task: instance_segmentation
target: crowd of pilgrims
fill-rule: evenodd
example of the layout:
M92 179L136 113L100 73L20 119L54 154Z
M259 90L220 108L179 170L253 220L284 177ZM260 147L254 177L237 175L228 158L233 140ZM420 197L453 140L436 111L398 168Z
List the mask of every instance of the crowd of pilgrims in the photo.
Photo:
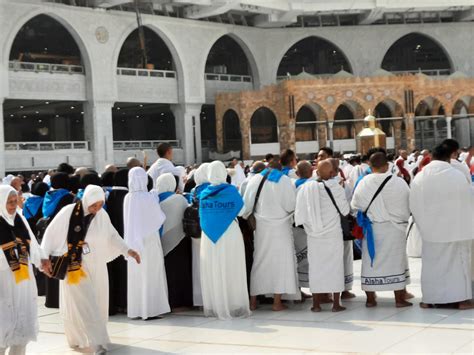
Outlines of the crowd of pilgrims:
M354 155L344 159L335 156L330 148L321 148L313 161L299 160L292 150L283 151L278 159L270 154L246 168L235 159L226 167L220 160L187 168L174 166L172 146L161 144L157 149L159 159L146 171L139 160L130 158L125 169L109 165L101 175L86 168L76 169L65 163L44 175L33 176L27 184L21 176L7 176L0 187L0 331L0 354L24 354L27 342L37 340L37 295L45 296L45 307L60 308L68 344L75 349L105 352L109 341L106 326L109 314L125 313L132 319L151 319L192 307L202 307L206 316L228 319L248 316L263 303L271 303L274 311L285 310L289 301L301 302L312 297L312 312L320 312L328 302L333 312L344 311L342 300L353 298L353 259L361 256L361 288L366 294L366 307L377 307L376 291L393 291L396 308L410 306L408 255L422 258L422 308L446 306L468 309L472 307L472 241L474 237L474 149L461 150L456 141L447 139L430 151L408 153L402 150L396 160L382 148L373 148L365 156ZM310 295L302 291L309 287Z

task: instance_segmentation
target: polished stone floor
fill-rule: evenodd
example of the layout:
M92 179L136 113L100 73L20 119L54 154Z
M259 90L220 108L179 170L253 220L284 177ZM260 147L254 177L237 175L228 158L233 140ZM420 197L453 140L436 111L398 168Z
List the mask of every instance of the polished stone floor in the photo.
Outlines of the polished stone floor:
M290 304L288 311L272 312L267 305L259 309L249 318L230 321L221 321L203 316L202 312L196 311L169 315L160 320L146 321L132 321L123 316L110 317L109 332L113 343L110 348L111 354L204 353L398 353L441 354L457 353L474 354L474 311L460 311L452 309L435 309L423 310L418 307L421 295L419 278L421 265L419 259L410 259L412 282L408 290L416 295L413 308L395 309L391 293L385 292L378 295L379 307L367 310L364 305L364 298L360 289L360 279L356 277L354 291L358 297L345 303L347 310L340 313L332 313L328 304L321 313L311 313L309 300L304 304ZM79 354L69 349L63 331L63 326L57 311L39 305L40 331L38 342L28 345L28 354ZM360 262L355 262L356 275L360 275Z

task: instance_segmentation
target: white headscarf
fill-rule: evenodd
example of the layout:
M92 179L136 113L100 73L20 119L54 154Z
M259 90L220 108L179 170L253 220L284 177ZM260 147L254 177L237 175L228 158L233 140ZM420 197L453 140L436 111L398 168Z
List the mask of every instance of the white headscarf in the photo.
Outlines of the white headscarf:
M83 205L84 215L88 215L89 214L88 209L91 205L100 201L105 202L105 196L104 192L102 188L96 185L88 185L84 191L84 194L82 199Z
M148 177L144 169L140 167L134 167L129 172L129 192L126 196L124 202L124 238L126 243L132 248L136 250L141 251L143 247L143 240L155 232L158 232L165 220L165 216L161 209L159 204L152 194L148 192L147 186L148 182Z
M208 168L210 164L208 163L204 163L199 166L194 175L194 179L197 187L198 186L201 185L201 184L209 182L208 177Z
M218 185L224 183L226 183L227 175L227 170L224 164L220 161L215 161L211 163L210 163L208 167L208 181L213 185Z
M176 189L176 180L175 176L170 173L165 173L158 177L156 181L156 192L159 194L166 192L174 192Z
M14 226L14 222L16 214L16 211L13 215L9 214L6 207L8 199L11 194L13 194L17 195L17 193L14 188L8 185L1 185L0 188L0 215L9 225Z

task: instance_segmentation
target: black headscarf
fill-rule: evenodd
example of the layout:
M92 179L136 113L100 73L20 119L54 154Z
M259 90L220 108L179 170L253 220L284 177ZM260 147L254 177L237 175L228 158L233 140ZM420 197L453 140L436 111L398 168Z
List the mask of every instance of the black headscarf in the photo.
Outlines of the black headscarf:
M69 178L68 190L75 194L77 193L80 188L80 176L76 175L74 175Z
M49 186L45 183L41 182L37 182L32 185L31 193L36 196L44 197L46 193L49 189Z
M114 182L114 177L115 173L111 171L106 171L108 172L104 172L101 177L102 186L106 187L110 187L113 186Z
M93 185L102 186L102 182L98 174L94 173L88 173L84 175L83 175L81 179L80 180L80 185L81 189L85 189L88 185Z
M67 173L63 172L57 172L51 176L51 187L54 189L59 189L63 188L64 189L68 189L69 177Z
M154 186L153 179L148 175L147 174L148 180L147 188L149 192L150 191L152 190Z
M113 181L113 186L117 186L126 187L128 188L128 177L129 169L127 168L122 168L115 173Z

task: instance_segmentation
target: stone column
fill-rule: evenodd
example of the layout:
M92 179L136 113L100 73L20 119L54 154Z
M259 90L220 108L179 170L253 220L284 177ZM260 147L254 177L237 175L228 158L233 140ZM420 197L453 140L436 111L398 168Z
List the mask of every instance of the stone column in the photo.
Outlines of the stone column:
M103 101L93 100L85 103L84 106L84 114L85 136L86 139L89 143L89 148L93 154L93 167L99 172L103 171L105 165L114 163L113 148L113 133L112 112L113 102L109 101Z
M223 153L224 147L224 134L223 117L220 112L216 112L216 134L217 152L222 153Z
M5 150L4 131L4 117L3 106L4 98L0 97L0 177L4 177L6 168L5 165Z
M452 124L451 126L452 121L452 117L450 116L446 116L447 130L447 138L450 139L452 138Z
M394 144L395 150L397 151L402 148L402 128L401 130L402 125L402 121L398 120L395 120L391 122L393 126Z
M334 121L328 121L328 125L329 141L329 145L331 149L334 149L334 145L333 132Z
M414 114L412 113L408 113L405 117L406 136L407 144L407 148L410 152L411 151L415 149L415 131L414 118Z
M327 129L326 124L319 123L317 124L318 136L318 140L319 148L326 146L327 142Z
M432 122L433 122L433 129L434 145L438 144L437 143L437 138L438 134L437 123L438 119L436 118L434 118Z
M251 144L250 139L250 120L246 120L242 119L240 121L241 136L242 142L242 150L241 155L243 160L250 160L251 158L250 145Z
M184 153L184 163L187 165L195 163L200 163L202 160L200 125L200 115L202 104L193 104L181 103L183 104L173 105L172 110L175 116L176 128L176 135L178 140L179 140Z

